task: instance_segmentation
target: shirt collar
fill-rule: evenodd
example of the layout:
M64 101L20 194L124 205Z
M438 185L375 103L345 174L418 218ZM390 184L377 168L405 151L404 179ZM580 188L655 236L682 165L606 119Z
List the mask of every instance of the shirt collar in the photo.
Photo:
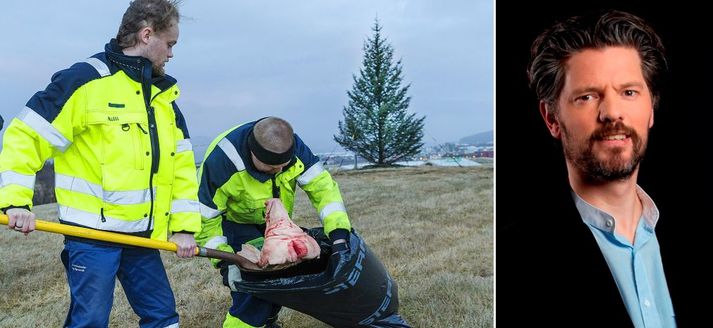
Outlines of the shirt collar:
M588 203L573 191L571 191L576 206L584 222L596 228L605 232L613 233L615 228L615 221L613 216L598 208ZM652 199L649 196L641 187L637 185L636 192L643 205L642 218L647 227L652 231L655 227L659 218L659 211Z

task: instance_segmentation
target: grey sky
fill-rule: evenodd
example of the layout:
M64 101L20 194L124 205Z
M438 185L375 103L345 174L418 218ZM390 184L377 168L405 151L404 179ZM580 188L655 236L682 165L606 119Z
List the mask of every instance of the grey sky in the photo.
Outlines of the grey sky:
M361 68L363 42L370 36L374 18L378 15L385 35L395 50L395 58L402 58L404 82L411 83L411 111L426 116L424 141L430 144L451 141L493 128L493 0L359 0L249 1L214 0L183 0L179 42L174 49L174 57L166 66L167 72L178 79L183 94L178 102L187 120L192 137L211 139L224 130L243 122L270 115L283 117L292 123L298 133L316 153L336 150L333 138L352 84L352 76ZM102 50L105 43L115 35L128 1L45 1L3 0L0 22L3 39L0 45L0 113L8 124L35 92L45 87L53 73Z

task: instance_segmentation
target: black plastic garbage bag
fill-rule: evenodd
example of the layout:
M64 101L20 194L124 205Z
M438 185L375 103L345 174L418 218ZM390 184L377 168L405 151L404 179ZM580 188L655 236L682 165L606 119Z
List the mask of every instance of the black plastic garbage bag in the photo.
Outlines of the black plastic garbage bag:
M351 234L348 249L332 252L331 244L321 228L314 228L306 231L320 243L321 251L320 258L304 262L290 268L276 272L264 273L242 272L243 280L234 284L237 289L273 303L288 307L311 316L335 327L409 327L398 313L398 300L397 285L378 258L373 254L355 231Z

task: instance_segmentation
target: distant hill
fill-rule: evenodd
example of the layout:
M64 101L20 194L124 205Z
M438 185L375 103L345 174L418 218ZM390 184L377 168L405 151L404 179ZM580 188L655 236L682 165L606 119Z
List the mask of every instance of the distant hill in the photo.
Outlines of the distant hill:
M474 145L489 144L493 144L493 130L483 132L462 138L459 141L460 144L470 144Z

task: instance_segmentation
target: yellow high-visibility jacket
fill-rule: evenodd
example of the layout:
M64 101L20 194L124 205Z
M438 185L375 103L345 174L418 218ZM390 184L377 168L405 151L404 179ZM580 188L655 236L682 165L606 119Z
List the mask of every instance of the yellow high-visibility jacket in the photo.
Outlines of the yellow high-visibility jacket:
M291 217L297 185L303 189L318 213L327 235L337 229L344 229L345 234L351 230L350 222L337 184L304 142L295 133L295 157L279 174L271 175L258 171L252 163L250 152L247 146L247 138L256 122L250 122L233 128L219 135L209 146L199 172L200 176L199 199L203 226L200 234L195 236L198 243L204 247L232 251L222 230L222 219L238 223L257 224L265 223L264 213L266 200L272 198L277 193Z
M0 155L0 206L3 210L14 207L31 208L35 175L49 158L54 158L55 172L55 189L59 210L59 218L62 223L97 229L166 240L168 232L199 232L200 218L197 196L198 187L193 151L184 119L175 102L180 93L175 79L167 75L159 78L152 78L151 62L145 58L124 55L114 40L105 46L105 52L100 53L55 74L46 89L35 94L6 130Z

